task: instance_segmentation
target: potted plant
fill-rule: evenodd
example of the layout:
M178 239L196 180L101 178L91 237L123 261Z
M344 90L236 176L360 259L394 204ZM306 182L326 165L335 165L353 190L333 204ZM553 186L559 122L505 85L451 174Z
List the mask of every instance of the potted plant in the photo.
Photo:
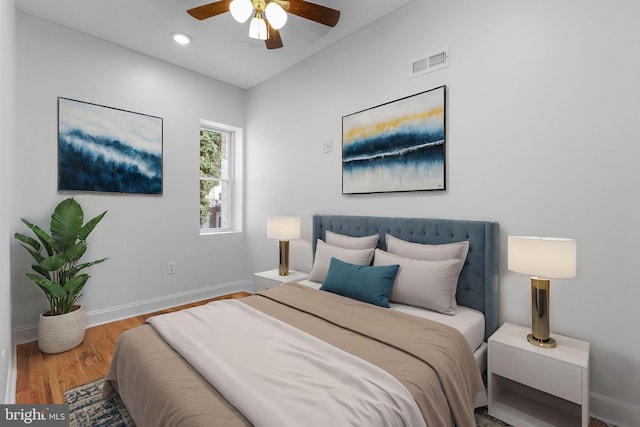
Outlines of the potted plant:
M67 198L58 204L51 216L50 234L23 218L22 222L32 231L36 238L19 233L14 236L36 261L32 266L33 272L25 273L45 294L49 303L49 310L40 315L38 327L38 343L41 351L45 353L59 353L78 346L84 338L85 326L85 310L78 304L78 300L86 283L90 276L82 271L91 266L105 261L107 258L89 262L79 263L87 248L87 238L106 213L106 211L95 217L83 225L84 213L78 202L72 198Z

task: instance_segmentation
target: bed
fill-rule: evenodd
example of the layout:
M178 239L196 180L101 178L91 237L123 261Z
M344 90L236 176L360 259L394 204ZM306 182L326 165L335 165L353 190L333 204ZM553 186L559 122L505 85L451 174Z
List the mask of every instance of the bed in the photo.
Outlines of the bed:
M121 335L105 383L104 395L118 392L138 426L236 426L327 425L329 418L337 425L390 425L473 426L473 408L484 391L479 373L486 344L474 345L457 329L416 316L415 307L393 303L391 310L321 290L312 282L286 284L237 301L185 310L172 317L157 316L154 324L131 329ZM313 219L313 250L317 260L318 246L329 232L351 237L378 236L376 250L387 250L387 235L409 242L437 245L468 241L468 250L457 281L455 315L447 316L453 320L468 309L482 314L484 339L490 336L498 327L498 225L491 222L436 219L317 215ZM313 416L303 411L319 409ZM206 338L196 335L200 329Z

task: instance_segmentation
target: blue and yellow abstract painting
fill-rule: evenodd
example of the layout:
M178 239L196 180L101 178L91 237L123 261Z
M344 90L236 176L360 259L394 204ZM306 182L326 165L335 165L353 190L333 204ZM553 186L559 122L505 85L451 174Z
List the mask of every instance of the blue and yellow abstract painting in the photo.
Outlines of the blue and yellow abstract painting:
M445 85L437 88L343 117L342 121L343 141L342 152L343 194L414 191L421 190L445 190Z
M58 103L58 190L69 190L150 194L162 194L162 151L163 123L162 118L60 97Z

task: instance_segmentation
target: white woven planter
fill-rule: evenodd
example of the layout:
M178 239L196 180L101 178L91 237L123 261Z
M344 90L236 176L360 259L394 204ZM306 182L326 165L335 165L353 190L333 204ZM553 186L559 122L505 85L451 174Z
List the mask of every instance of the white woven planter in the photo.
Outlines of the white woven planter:
M80 306L78 309L66 314L54 316L46 316L41 314L39 318L38 331L38 343L40 350L44 353L60 353L71 349L77 346L83 341L85 330L86 318L84 309Z

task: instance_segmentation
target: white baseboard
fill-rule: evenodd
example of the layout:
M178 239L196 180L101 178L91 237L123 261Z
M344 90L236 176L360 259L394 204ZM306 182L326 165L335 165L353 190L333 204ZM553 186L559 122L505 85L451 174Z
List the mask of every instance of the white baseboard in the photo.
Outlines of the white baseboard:
M627 402L623 402L600 394L591 392L590 397L590 411L592 416L609 424L621 427L630 427L637 426L640 419L640 406L635 405Z
M1 370L3 375L6 375L6 388L3 397L0 401L4 400L4 404L15 404L16 398L16 384L17 378L16 355L15 346L12 345L11 354L6 354L7 350L2 350L3 353L0 358L3 366Z
M252 292L253 286L251 281L245 280L222 284L185 292L141 301L100 310L90 311L86 312L87 318L87 327L91 327L120 320L139 315L169 308L223 295L243 291ZM37 324L25 325L15 329L15 339L16 345L34 341L37 340Z

